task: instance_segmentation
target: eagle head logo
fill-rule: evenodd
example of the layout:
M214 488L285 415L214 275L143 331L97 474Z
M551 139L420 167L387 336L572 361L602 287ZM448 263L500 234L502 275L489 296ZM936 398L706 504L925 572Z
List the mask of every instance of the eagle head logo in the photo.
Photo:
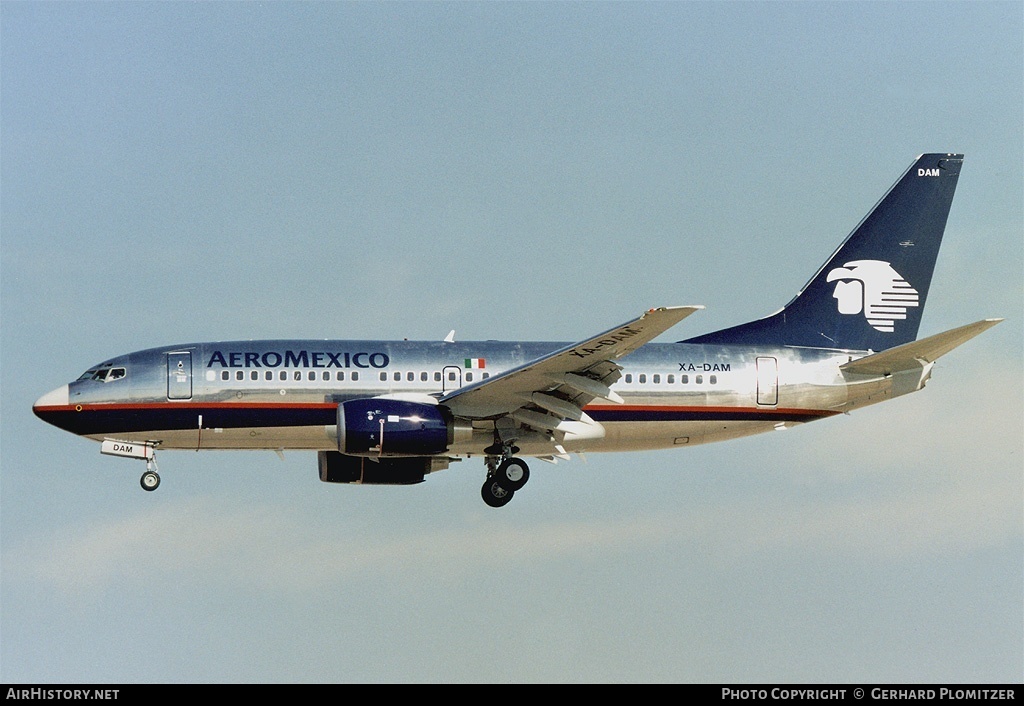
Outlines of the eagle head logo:
M863 314L869 324L878 331L892 333L895 328L895 322L907 319L907 309L919 306L919 293L887 262L875 260L848 261L844 266L833 269L827 275L827 282L837 282L833 295L837 301L839 314L848 315Z

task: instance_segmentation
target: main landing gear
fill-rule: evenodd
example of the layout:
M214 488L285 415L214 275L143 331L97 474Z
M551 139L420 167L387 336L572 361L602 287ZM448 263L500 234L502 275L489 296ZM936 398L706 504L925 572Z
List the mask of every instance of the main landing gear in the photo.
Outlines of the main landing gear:
M487 456L485 460L488 471L487 478L484 483L481 492L484 502L491 507L503 507L511 500L515 492L524 486L529 478L529 469L526 463L521 459L510 456L514 447L510 447L505 451L499 464L496 456Z

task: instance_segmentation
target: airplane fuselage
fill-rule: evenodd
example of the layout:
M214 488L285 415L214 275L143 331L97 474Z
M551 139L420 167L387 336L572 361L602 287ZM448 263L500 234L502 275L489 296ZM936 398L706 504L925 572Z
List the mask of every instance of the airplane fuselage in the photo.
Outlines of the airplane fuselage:
M67 386L67 400L57 399L36 409L47 421L84 437L154 444L165 449L283 449L338 450L337 407L345 400L391 396L434 403L445 394L501 373L565 346L561 343L275 340L199 343L144 350L106 361ZM834 415L893 396L892 378L846 374L838 367L867 353L818 349L723 346L652 342L621 360L621 379L611 387L623 400L622 404L594 399L583 410L596 425L594 433L569 436L568 452L597 452L669 448L724 440L778 429ZM461 426L446 455L478 455L493 442L494 425L484 418ZM552 452L549 437L539 432L519 439L520 455L545 456Z

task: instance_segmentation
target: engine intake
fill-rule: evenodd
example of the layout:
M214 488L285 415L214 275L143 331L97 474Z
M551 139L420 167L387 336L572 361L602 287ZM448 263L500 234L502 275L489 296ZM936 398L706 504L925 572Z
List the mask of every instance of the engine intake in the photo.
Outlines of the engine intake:
M452 416L446 408L417 402L383 398L368 398L345 401L338 408L338 452L351 455L396 456L429 456L446 452L454 438L454 425Z

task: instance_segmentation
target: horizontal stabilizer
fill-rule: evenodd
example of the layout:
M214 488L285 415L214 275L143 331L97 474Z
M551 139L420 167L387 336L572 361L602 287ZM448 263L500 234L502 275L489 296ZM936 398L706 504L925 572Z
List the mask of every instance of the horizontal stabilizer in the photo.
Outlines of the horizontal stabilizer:
M933 363L940 357L1002 321L1004 319L987 319L954 329L861 358L841 366L841 371L853 373L871 375L886 375L905 370L912 369L922 363Z

